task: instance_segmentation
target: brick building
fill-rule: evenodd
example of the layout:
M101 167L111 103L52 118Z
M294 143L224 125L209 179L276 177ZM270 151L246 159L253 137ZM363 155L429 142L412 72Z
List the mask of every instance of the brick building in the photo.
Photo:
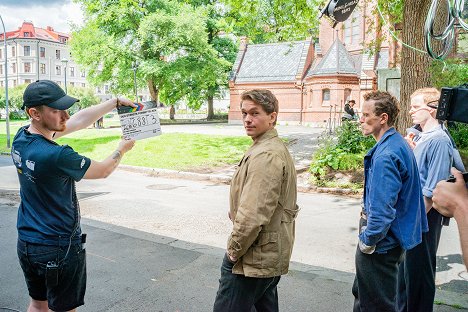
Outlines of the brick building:
M304 41L263 44L249 44L247 38L242 38L239 51L229 80L230 98L229 123L241 123L241 117L239 106L241 92L254 88L268 88L277 96L280 103L279 123L308 124L316 126L324 126L333 119L336 121L340 119L342 110L347 100L354 99L358 110L361 106L363 94L377 87L377 70L391 67L396 63L395 56L399 47L393 43L383 31L377 32L370 28L369 24L377 24L377 18L372 12L372 8L365 3L356 8L350 18L333 29L327 20L322 19L318 39L309 39ZM374 55L363 47L379 37L383 37L379 50Z

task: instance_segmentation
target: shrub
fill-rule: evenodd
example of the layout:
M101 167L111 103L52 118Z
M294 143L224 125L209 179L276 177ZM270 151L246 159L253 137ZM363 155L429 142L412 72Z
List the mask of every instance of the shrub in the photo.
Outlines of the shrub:
M448 128L450 133L456 144L458 149L467 149L468 147L468 124L458 123L450 123Z

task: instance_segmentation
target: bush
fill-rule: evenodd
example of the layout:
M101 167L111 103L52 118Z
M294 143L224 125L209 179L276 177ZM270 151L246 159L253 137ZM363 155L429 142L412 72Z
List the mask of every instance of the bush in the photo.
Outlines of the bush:
M448 129L457 146L458 149L468 149L468 124L458 123L449 123Z
M320 139L319 148L314 154L311 165L309 170L319 184L322 179L332 170L339 170L343 171L350 170L359 170L363 168L363 157L368 149L369 149L375 144L375 140L371 137L364 137L361 132L359 124L355 122L346 122L338 128L335 136L326 136Z

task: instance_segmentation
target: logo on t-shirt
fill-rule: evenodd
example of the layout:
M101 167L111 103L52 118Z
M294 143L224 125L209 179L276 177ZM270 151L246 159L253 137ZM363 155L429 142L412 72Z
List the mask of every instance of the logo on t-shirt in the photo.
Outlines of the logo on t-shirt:
M83 158L81 162L80 168L84 168L83 167L85 164L85 159Z
M34 172L35 162L30 160L26 160L26 165L32 172L33 170Z
M11 155L14 162L17 167L21 167L22 163L21 165L21 156L19 152L17 151L12 147Z

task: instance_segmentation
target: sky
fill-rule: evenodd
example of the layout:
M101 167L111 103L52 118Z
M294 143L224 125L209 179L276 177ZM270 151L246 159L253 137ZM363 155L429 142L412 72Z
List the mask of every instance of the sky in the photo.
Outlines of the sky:
M15 30L22 25L23 21L32 21L35 27L45 28L50 25L54 30L67 33L71 32L70 22L81 25L83 16L79 5L72 2L72 0L0 0L0 14L4 22L6 30L9 31ZM0 22L0 32L3 32Z

